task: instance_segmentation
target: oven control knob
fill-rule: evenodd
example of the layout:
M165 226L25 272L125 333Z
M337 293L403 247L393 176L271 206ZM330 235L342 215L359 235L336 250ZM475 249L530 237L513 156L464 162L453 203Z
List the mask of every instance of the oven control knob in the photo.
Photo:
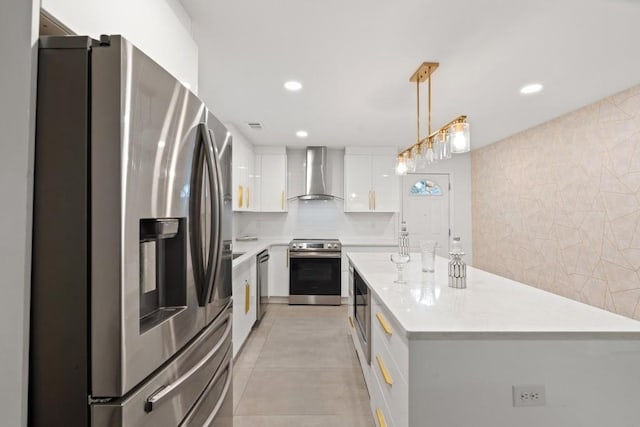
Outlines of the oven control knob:
M327 243L327 248L330 249L331 249L333 245L330 243L328 245Z
M292 248L295 249L297 248L297 244L292 244Z

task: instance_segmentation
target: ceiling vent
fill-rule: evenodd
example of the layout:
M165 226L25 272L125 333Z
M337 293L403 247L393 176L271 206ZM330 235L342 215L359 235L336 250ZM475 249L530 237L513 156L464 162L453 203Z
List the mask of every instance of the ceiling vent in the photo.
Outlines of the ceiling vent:
M250 128L254 130L262 130L263 128L263 127L262 123L258 122L248 122L247 125Z

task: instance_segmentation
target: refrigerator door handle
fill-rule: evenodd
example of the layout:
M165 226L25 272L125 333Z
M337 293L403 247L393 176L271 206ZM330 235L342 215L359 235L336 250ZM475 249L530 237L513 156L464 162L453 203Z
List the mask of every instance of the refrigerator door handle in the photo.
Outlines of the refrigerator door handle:
M201 132L204 137L205 147L205 152L208 156L207 163L211 175L210 195L212 215L216 215L212 218L212 223L216 227L211 229L211 233L209 253L209 260L205 277L207 286L207 301L210 302L214 294L213 289L217 274L221 266L222 258L222 240L221 235L222 231L221 227L222 219L223 200L222 175L216 152L214 140L210 130L205 123L200 123Z
M202 197L204 166L204 152L202 135L198 132L197 138L195 143L190 186L189 209L189 239L191 256L195 283L199 305L203 306L205 303L205 294L206 290L205 279L205 268L203 254L201 210L202 206Z
M155 405L161 404L163 400L171 396L175 392L204 366L216 355L223 345L227 344L227 340L232 328L232 322L230 318L232 314L227 314L227 325L223 335L213 349L196 364L184 374L170 384L162 387L157 390L145 400L144 411L148 413L153 411Z

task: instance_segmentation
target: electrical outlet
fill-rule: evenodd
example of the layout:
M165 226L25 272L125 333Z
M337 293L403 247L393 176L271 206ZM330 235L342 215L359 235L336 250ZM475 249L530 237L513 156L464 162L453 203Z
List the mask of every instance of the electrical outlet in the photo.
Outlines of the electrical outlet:
M515 385L512 387L513 393L513 407L534 406L545 406L546 402L546 393L544 385Z

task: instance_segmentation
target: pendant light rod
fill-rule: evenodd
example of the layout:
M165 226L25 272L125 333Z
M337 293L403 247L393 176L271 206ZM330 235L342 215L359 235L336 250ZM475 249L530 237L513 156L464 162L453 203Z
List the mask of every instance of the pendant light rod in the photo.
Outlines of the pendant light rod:
M431 72L431 65L429 68L429 77L427 78L428 84L428 135L430 135L432 131L431 124Z
M416 143L419 143L421 138L420 137L420 105L419 98L420 88L419 90L420 85L419 81L416 81L416 89L417 109L417 134Z

